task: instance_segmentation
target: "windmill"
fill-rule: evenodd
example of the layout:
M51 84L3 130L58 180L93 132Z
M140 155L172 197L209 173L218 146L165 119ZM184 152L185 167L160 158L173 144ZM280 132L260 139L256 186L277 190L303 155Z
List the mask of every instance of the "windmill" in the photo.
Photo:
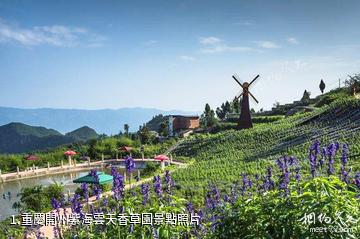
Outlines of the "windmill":
M238 99L242 96L241 106L241 110L237 128L240 130L243 129L251 128L252 126L252 122L249 104L249 95L254 99L257 104L259 102L258 101L249 90L249 88L253 82L254 83L260 76L261 75L257 75L250 83L247 82L241 83L235 75L231 76L242 88L242 92L241 92L237 95L235 99L237 100Z

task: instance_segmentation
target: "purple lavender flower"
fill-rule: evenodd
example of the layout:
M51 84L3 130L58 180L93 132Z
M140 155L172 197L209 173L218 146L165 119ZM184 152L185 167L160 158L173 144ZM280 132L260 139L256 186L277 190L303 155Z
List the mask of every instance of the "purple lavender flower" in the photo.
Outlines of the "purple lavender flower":
M98 173L96 169L92 169L90 172L90 174L94 180L96 182L94 183L99 183L99 177Z
M93 187L93 191L95 195L97 200L99 200L102 192L101 188L99 184L94 184Z
M359 190L360 188L360 172L357 172L355 175L354 184L355 182L355 184L358 188Z
M126 170L129 174L130 173L134 170L135 166L135 164L133 158L129 156L127 156L125 160Z
M286 161L282 160L284 158L278 158L276 161L276 163L281 172L284 172L286 167L285 162Z
M128 232L131 234L134 232L134 224L130 224Z
M249 179L247 175L243 173L242 176L242 185L240 189L242 195L243 195L249 190L247 189L251 189L253 185L253 183L251 179ZM249 194L250 196L250 191Z
M332 143L328 146L327 151L327 155L329 160L328 161L328 174L330 175L334 174L335 170L334 169L334 159L336 152L337 144L333 143Z
M190 214L194 212L194 207L192 203L191 202L187 202L186 205L187 210Z
M289 159L289 166L293 166L298 164L298 162L296 158L297 157L291 156Z
M109 204L109 200L106 198L104 198L103 201L103 206L106 208Z
M232 185L230 190L231 192L231 202L234 203L237 201L238 197L238 193L237 193L235 185Z
M82 219L84 215L82 211L82 206L79 200L80 199L80 195L79 194L75 194L73 197L70 201L71 201L71 207L73 214L79 214Z
M209 185L210 189L207 193L206 195L205 202L207 208L211 209L215 209L219 203L221 198L220 193L216 185Z
M314 142L310 147L310 151L314 151L316 153L314 154L319 154L321 153L320 142L319 140L315 140Z
M86 183L82 183L80 187L83 193L84 197L87 203L89 200L89 193L88 184Z
M211 193L212 192L213 197L217 203L220 199L220 193L218 189L214 184L212 187Z
M310 169L312 177L314 178L316 174L316 166L317 162L316 159L317 159L315 154L312 152L310 152L309 157L310 165Z
M123 175L118 172L114 166L111 170L111 174L113 177L113 183L112 192L113 190L115 200L119 200L124 197L124 189L125 185L124 183L124 179Z
M36 239L44 239L45 238L43 233L39 230L37 230L36 235Z
M285 195L288 196L289 192L288 186L290 182L289 173L290 172L285 172L285 173L281 175L279 180L280 184L279 182L279 187L280 189L285 191Z
M354 183L360 191L360 172L358 172L355 174ZM360 193L356 196L359 198L360 198Z
M322 150L321 157L319 161L320 168L322 169L325 161L326 160L327 152L327 147L323 147Z
M58 226L54 226L53 229L54 238L59 238L59 227Z
M288 186L290 182L290 175L288 167L289 157L285 156L284 157L277 159L276 162L281 172L280 176L279 177L279 188L284 191L286 196L288 196L289 192Z
M321 149L319 140L315 140L315 142L310 146L309 153L310 168L312 177L314 178L316 176L317 160L318 154L321 154Z
M300 183L301 179L300 170L301 168L300 167L296 167L295 170L296 175L295 173L295 180L298 182L296 183Z
M275 185L274 181L272 179L272 167L268 167L267 170L267 174L266 174L264 183L263 187L265 191L273 189Z
M150 192L150 185L148 184L142 184L141 187L141 194L143 195L143 199L142 204L145 205L146 205L147 202L149 198Z
M154 190L158 197L162 197L162 190L161 179L159 175L158 176L154 176L153 182L154 184Z
M343 144L342 154L341 159L342 164L345 165L347 164L347 160L348 152L349 148L348 150L348 146L347 144Z
M173 184L173 180L172 179L169 171L167 170L166 169L165 175L166 191L169 194L171 194L171 188Z
M153 238L155 239L159 239L159 235L157 229L153 226L151 226L152 230Z
M341 177L342 181L343 181L347 183L349 182L348 179L348 172L346 171L346 167L348 155L348 146L347 144L343 144L342 154L341 159Z
M335 149L337 152L340 148L340 143L338 142L333 143L335 144Z
M51 200L51 204L53 208L53 210L54 208L59 216L60 211L60 207L61 207L60 203L57 199L53 198Z

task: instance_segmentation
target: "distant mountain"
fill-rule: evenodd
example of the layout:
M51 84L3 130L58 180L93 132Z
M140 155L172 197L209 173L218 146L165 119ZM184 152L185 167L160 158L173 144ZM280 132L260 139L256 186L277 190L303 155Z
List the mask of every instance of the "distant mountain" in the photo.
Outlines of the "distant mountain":
M11 123L6 125L0 126L0 153L21 153L28 152L50 148L65 144L81 141L85 141L98 136L96 132L92 129L88 127L83 127L64 135L55 130L42 127L31 126L21 123Z
M98 137L98 135L95 130L87 126L85 126L80 128L65 134L65 136L71 137L80 141L86 141L90 139L93 139Z
M11 122L20 122L31 125L40 125L49 128L53 128L63 133L68 132L72 130L86 125L94 129L99 133L112 134L117 134L121 131L124 131L123 126L127 123L130 127L130 131L134 132L138 130L139 126L151 120L153 116L161 114L165 115L172 114L183 114L190 115L196 114L199 112L187 112L174 110L172 111L166 111L148 108L123 108L115 110L110 109L94 110L66 109L53 109L49 108L27 109L4 107L0 107L0 125L7 124Z

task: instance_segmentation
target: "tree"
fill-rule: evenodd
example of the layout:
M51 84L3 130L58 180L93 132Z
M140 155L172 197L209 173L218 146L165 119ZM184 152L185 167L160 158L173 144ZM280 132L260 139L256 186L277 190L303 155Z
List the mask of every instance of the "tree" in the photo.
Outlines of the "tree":
M227 101L225 103L224 109L225 115L232 112L232 108L230 103Z
M356 74L353 76L348 75L348 79L345 80L345 86L349 88L351 94L354 95L359 91L360 87L360 74Z
M96 139L91 139L89 142L88 155L90 158L95 159L97 158L98 154L96 149L98 142Z
M44 187L41 185L36 186L27 188L23 188L20 194L20 202L12 206L15 208L22 211L26 211L43 212L51 209L50 201L53 198L59 201L61 201L63 194L64 189L62 185L55 183L55 184Z
M146 144L151 143L153 138L152 136L153 136L150 132L150 131L146 125L144 124L141 128L138 133L139 135L140 140L142 144Z
M350 87L354 85L355 83L355 85L359 85L360 83L360 74L356 74L353 76L349 75L348 77L349 78L344 81L346 87Z
M273 108L278 108L280 106L280 102L276 101L273 105Z
M226 117L227 111L226 112L226 107L225 103L222 103L221 107L218 107L216 110L216 114L218 118L222 120Z
M319 86L319 87L321 91L322 95L324 92L325 86L326 86L322 78Z
M232 113L234 112L238 113L239 111L239 102L235 99L231 102L227 101L224 103L222 103L221 107L217 107L216 112L217 117L222 120L225 119L225 118L228 113ZM208 108L207 110L209 110Z
M301 99L301 102L305 103L309 103L310 99L310 97L311 93L306 90L305 90Z
M129 137L129 125L128 124L124 124L124 130L127 137Z
M160 123L159 128L159 135L164 136L166 137L166 135L167 137L169 132L168 127L168 121L164 121Z
M239 98L234 98L233 103L233 112L238 113L240 112L240 103Z
M204 113L202 114L200 119L200 123L202 127L206 128L214 126L216 122L215 113L212 109L211 109L209 104L206 104L205 107Z

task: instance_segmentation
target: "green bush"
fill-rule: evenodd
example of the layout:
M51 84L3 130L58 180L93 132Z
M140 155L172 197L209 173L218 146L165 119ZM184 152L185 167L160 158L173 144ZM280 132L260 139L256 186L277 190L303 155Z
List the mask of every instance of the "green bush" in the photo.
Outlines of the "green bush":
M221 216L221 220L220 225L212 236L212 238L315 238L360 238L360 224L356 223L360 218L352 218L360 215L359 201L354 192L347 190L347 186L336 177L318 177L302 184L302 191L300 195L295 191L288 197L282 197L278 191L272 191L252 198L244 197L237 201L234 206L228 205L224 206L224 212ZM328 231L316 232L310 231L310 228L323 227L330 227L330 226L339 228L344 227L351 228L352 232L347 231L336 233ZM303 222L310 215L315 215L315 223L310 225ZM332 224L318 221L321 215L332 221ZM344 222L349 219L354 219L348 221L346 226L339 220L339 216Z

